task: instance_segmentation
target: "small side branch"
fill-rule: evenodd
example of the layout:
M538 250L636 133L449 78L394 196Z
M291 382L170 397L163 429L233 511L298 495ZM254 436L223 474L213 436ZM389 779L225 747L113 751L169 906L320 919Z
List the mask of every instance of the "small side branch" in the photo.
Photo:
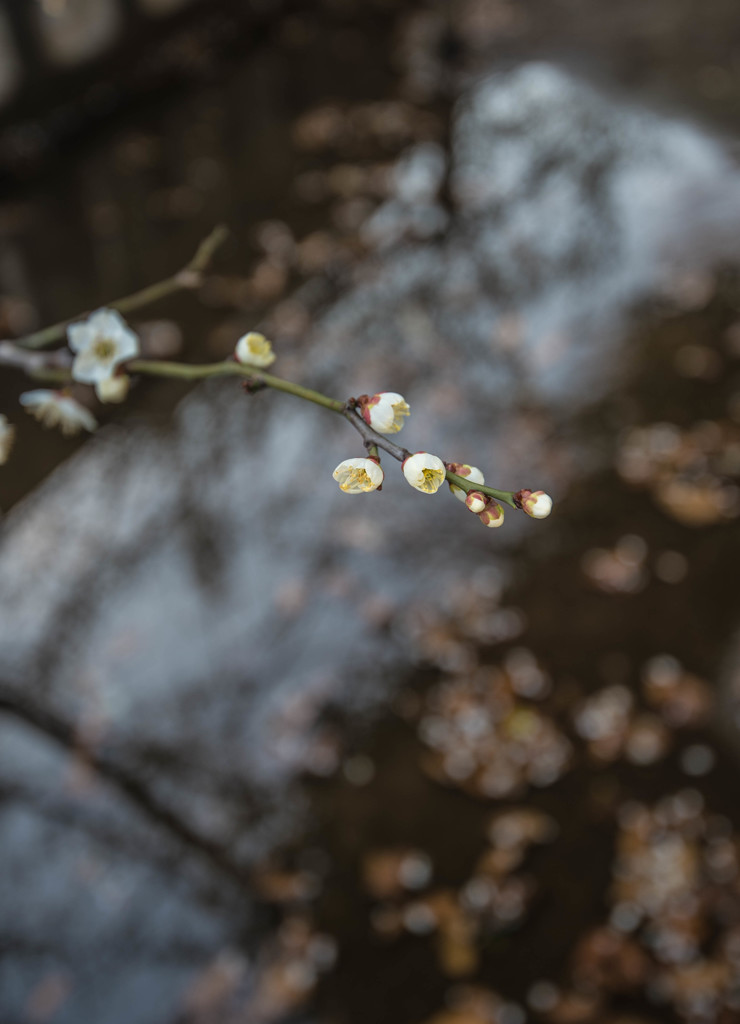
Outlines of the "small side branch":
M183 290L194 290L201 285L204 272L208 267L217 249L222 245L229 233L225 226L219 225L200 244L194 255L187 265L169 278L115 301L106 304L109 308L113 308L123 313L130 313ZM14 344L18 347L28 349L37 349L64 340L67 326L74 321L80 319L79 315L70 319L64 320L18 339Z

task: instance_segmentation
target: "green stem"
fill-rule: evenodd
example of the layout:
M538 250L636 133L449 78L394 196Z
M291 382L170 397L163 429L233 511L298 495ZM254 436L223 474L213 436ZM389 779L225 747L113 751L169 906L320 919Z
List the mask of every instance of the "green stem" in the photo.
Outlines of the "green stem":
M465 478L453 473L448 470L446 473L446 478L450 483L454 484L462 489L467 493L471 491L477 491L487 496L491 497L508 505L513 508L517 508L513 498L514 492L504 491L466 480Z
M178 379L193 380L218 376L238 376L260 381L269 387L292 395L338 413L343 413L346 408L346 403L289 381L272 375L258 368L230 360L217 363L195 365L164 361L136 360L127 364L126 369L131 372Z
M217 227L202 241L193 257L185 267L167 279L144 288L130 295L107 304L109 308L113 308L123 313L129 313L149 305L179 291L196 289L202 282L202 274L207 268L215 252L228 235L228 229L222 225ZM22 348L41 348L64 339L68 325L86 315L82 313L72 318L54 324L16 340L15 344Z

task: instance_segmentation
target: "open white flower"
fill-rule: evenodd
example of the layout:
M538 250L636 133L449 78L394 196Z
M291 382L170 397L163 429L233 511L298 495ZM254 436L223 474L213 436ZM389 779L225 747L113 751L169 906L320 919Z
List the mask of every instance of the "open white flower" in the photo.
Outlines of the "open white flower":
M67 329L68 345L76 355L71 372L74 380L88 384L96 384L112 376L118 365L137 356L139 352L139 339L116 310L104 308L91 314L87 320L69 325Z
M377 393L371 397L363 396L358 400L361 413L366 423L379 433L388 434L399 432L403 426L405 418L410 415L410 407L400 394L391 392Z
M485 480L482 471L476 467L467 464L449 463L448 466L451 472L463 477L472 483L484 484ZM452 494L460 501L466 502L466 493L463 489L451 482L450 481L449 487Z
M271 342L261 334L256 332L249 332L239 339L236 346L235 355L238 362L261 368L269 367L277 358L273 351Z
M514 500L525 513L531 517L539 519L545 518L550 515L553 505L552 499L548 494L541 490L533 491L529 489L522 489L514 495Z
M72 436L84 429L91 432L97 428L97 423L93 415L83 406L72 397L60 391L38 389L21 394L19 398L20 403L45 427L59 427L65 436Z
M370 458L355 458L344 461L337 466L333 473L333 477L339 484L340 488L344 493L353 494L366 493L377 489L383 484L384 474L378 462Z
M0 414L0 465L4 464L8 459L14 443L15 437L15 428L8 420L4 414Z
M446 472L444 462L436 456L425 452L419 452L407 458L402 465L404 476L410 485L425 493L432 494L436 492L445 480Z

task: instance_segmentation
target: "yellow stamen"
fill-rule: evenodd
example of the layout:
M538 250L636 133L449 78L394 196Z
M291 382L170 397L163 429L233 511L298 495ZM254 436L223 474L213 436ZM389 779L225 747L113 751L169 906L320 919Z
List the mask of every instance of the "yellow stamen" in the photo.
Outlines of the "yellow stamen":
M432 493L437 489L441 480L441 474L436 470L425 468L422 472L424 480L421 486L424 491Z
M103 338L96 340L92 347L92 351L97 358L102 361L108 361L112 360L116 353L116 343L108 339Z
M340 484L340 488L346 492L358 488L365 490L372 490L374 486L369 476L365 470L361 468L350 468L348 472L346 479Z

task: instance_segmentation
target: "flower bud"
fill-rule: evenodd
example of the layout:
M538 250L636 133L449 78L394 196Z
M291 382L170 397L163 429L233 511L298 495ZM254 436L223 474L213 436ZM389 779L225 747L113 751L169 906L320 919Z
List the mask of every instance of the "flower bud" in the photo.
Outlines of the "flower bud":
M443 461L436 456L425 452L419 452L405 459L402 465L404 475L409 484L422 492L432 494L436 492L445 480L446 470Z
M358 406L362 416L366 423L379 433L388 434L399 432L403 427L405 418L410 415L410 407L399 393L385 392L371 396L363 395L358 400Z
M333 477L339 484L340 488L344 493L353 494L359 494L369 492L377 489L383 484L384 474L377 459L369 458L355 458L344 461L337 466L333 473Z
M104 403L119 403L124 401L128 394L130 386L130 377L125 374L113 376L97 382L95 385L96 394L99 400Z
M484 510L478 513L478 517L484 526L492 528L500 527L504 521L504 509L495 500L490 499Z
M486 507L489 499L482 492L476 491L469 491L464 499L466 506L473 512L477 514L482 512Z
M522 489L514 495L514 500L518 507L523 510L526 514L533 518L540 519L546 518L551 512L553 504L551 497L543 491L539 490L535 491L528 489Z
M457 475L465 478L472 483L485 484L484 476L479 468L466 464L454 463L447 463L447 467L449 471ZM449 487L452 494L462 502L466 502L466 493L463 489L451 482L450 481Z
M275 361L276 356L272 349L272 343L261 334L256 332L249 332L238 340L235 351L235 356L238 362L260 368L268 367Z

